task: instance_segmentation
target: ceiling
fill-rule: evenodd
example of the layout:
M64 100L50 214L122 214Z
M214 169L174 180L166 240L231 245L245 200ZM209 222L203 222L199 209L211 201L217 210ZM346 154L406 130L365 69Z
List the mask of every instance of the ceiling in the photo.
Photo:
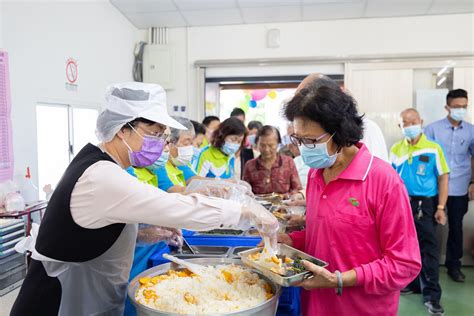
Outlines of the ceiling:
M112 4L130 20L137 28L164 27L203 26L237 24L269 23L359 18L392 17L463 13L474 12L474 0L109 0Z

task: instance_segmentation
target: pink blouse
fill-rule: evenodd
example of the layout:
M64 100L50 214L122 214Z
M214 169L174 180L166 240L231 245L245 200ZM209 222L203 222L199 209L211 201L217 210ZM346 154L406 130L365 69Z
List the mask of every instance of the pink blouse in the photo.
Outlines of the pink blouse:
M306 230L290 233L295 247L329 263L328 270L332 272L336 270L344 272L355 268L357 276L357 286L343 288L342 296L337 296L334 289L318 289L302 292L303 315L397 315L400 290L410 283L419 274L421 267L420 252L411 209L406 189L400 177L388 163L373 156L363 144L358 143L359 151L348 167L333 181L326 185L322 175L322 170L311 169L308 176Z

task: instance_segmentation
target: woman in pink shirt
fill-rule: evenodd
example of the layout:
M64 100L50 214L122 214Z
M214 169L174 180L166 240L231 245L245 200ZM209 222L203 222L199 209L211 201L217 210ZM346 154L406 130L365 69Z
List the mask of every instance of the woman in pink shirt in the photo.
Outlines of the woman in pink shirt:
M293 122L295 131L291 138L294 143L299 146L303 160L311 169L308 176L306 230L279 236L280 241L330 263L327 269L305 262L306 268L314 273L314 277L301 283L306 290L302 295L303 315L397 315L400 291L418 275L421 267L420 253L407 192L402 181L390 165L370 153L364 144L359 143L363 136L362 117L358 114L355 100L340 90L330 78L318 78L318 84L301 89L285 107L285 117Z

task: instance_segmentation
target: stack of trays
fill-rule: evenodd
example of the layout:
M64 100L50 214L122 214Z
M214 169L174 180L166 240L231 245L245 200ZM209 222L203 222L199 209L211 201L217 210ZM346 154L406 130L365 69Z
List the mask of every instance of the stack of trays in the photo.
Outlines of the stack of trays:
M7 293L20 286L26 274L26 262L24 254L20 254L15 251L14 247L25 235L25 227L22 219L0 219L0 297Z

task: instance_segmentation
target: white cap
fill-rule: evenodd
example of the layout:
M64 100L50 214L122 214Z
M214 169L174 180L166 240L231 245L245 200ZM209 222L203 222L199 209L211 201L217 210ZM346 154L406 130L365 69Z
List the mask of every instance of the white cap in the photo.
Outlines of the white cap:
M107 87L105 97L105 110L99 116L97 120L97 129L96 134L100 141L106 142L112 140L114 136L125 124L138 118L142 118L177 129L186 129L184 126L172 118L167 112L166 99L166 93L160 85L137 82L124 83L114 84Z

